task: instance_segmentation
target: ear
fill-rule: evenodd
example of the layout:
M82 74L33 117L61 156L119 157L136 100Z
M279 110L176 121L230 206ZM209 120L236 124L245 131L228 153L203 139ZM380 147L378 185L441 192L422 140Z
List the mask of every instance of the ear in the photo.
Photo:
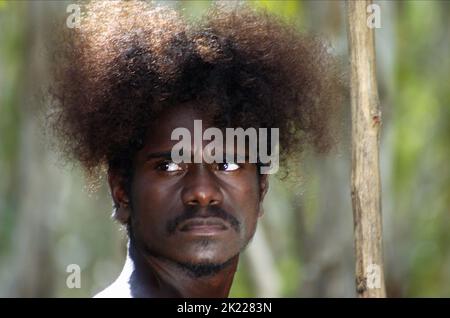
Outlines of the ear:
M269 186L268 174L260 174L259 177L259 188L260 192L259 201L259 206L258 217L260 217L264 214L263 203L265 196L268 190Z
M131 210L130 205L130 201L124 186L124 179L113 172L109 171L108 174L108 181L115 209L114 214L114 218L124 225L128 224L130 218Z

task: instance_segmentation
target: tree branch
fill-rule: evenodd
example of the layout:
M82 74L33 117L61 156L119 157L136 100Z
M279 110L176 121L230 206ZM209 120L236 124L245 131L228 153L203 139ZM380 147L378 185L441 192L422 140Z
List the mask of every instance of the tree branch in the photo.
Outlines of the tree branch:
M351 78L352 139L352 161L351 190L354 220L355 249L356 265L356 288L358 297L385 297L385 290L383 266L381 204L381 185L379 163L379 135L381 123L381 115L377 88L375 62L374 31L368 25L367 20L368 16L367 9L372 2L371 0L350 1L347 4L348 26L348 38L350 54Z

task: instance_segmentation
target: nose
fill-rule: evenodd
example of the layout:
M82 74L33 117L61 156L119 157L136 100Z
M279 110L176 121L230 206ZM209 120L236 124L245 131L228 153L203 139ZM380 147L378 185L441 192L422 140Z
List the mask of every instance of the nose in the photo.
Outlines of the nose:
M198 205L202 207L205 207L209 205L219 205L222 203L223 197L221 190L214 174L201 164L194 164L192 168L185 176L185 183L181 194L183 203L186 205Z

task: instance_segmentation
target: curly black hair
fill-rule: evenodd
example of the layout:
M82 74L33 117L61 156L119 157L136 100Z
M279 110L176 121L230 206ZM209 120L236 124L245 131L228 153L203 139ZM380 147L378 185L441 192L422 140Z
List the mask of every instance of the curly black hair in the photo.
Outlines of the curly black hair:
M214 122L220 127L278 127L280 134L280 158L282 163L292 155L302 152L305 145L311 145L317 152L326 152L334 143L330 122L338 105L342 102L342 82L337 60L330 52L329 47L319 38L298 32L295 26L285 22L263 10L257 10L244 3L215 3L200 20L187 21L175 9L142 1L93 1L83 6L80 28L66 29L63 39L57 45L52 94L52 126L60 141L60 149L72 158L78 160L89 173L96 173L99 168L106 168L125 175L130 172L133 155L141 148L144 135L155 125L154 118L168 107L191 101L213 114Z

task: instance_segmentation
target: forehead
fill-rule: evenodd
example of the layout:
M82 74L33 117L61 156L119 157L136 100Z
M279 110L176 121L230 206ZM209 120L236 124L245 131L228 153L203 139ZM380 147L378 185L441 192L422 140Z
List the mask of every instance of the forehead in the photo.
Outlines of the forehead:
M202 120L202 134L208 128L213 126L210 117L206 113L199 110L192 104L181 104L162 111L153 121L151 128L147 133L145 143L145 148L157 151L161 150L162 151L169 150L177 141L171 139L172 132L177 128L185 128L189 130L192 136L194 136L194 120Z

